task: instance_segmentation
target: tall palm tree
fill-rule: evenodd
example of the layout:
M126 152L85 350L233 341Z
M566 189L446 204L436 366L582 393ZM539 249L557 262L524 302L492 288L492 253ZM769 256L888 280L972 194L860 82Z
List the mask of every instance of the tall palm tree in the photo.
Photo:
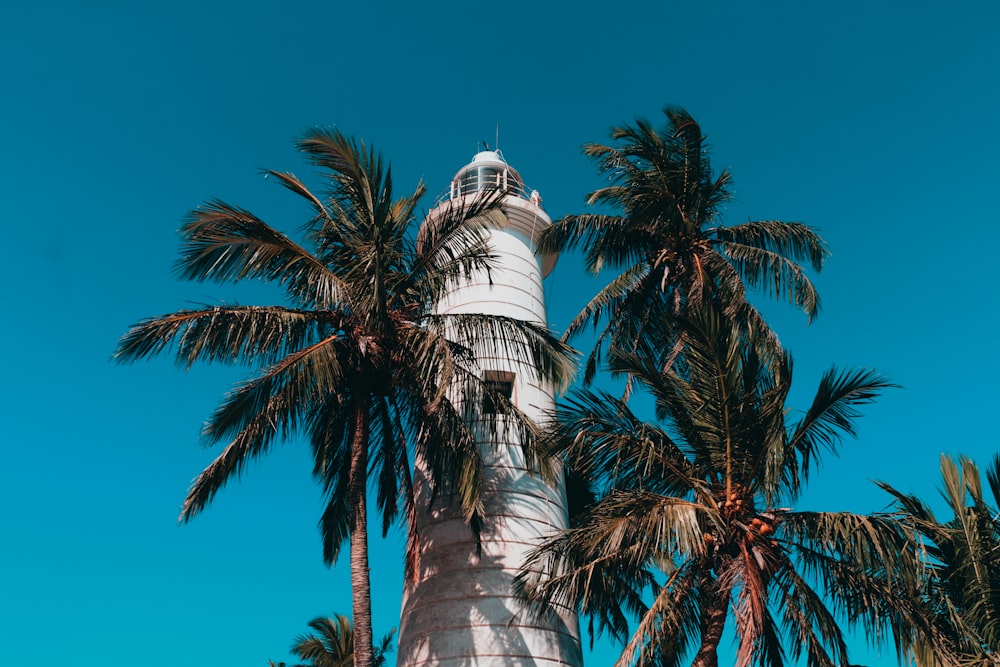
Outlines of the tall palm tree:
M885 602L886 614L897 620L897 631L907 653L913 657L918 667L965 667L975 665L1000 665L1000 513L1000 455L995 455L986 474L991 498L987 500L978 466L965 457L941 456L942 495L951 518L940 521L929 505L913 495L904 493L885 483L879 484L895 498L896 506L915 537L914 549L926 554L929 570L919 589L907 595L889 596Z
M304 434L311 446L315 475L323 487L327 504L320 520L325 560L331 564L349 539L353 600L354 639L358 667L373 665L367 523L367 485L372 476L385 532L402 509L411 514L411 461L420 456L439 491L458 494L468 522L475 525L481 514L482 454L461 413L461 405L478 405L490 387L481 379L471 347L456 342L491 338L517 362L537 370L539 376L560 386L567 382L573 367L570 351L542 326L509 318L469 314L436 314L431 307L455 281L473 272L488 271L492 260L480 220L498 214L496 194L451 206L416 244L415 211L425 187L395 199L391 171L377 152L336 131L315 130L297 144L326 177L326 192L316 195L291 173L267 172L308 204L312 213L303 228L307 249L244 209L215 200L194 211L182 229L184 240L178 270L185 279L223 282L260 279L283 287L289 306L212 306L142 320L121 338L115 356L124 363L174 350L178 363L186 367L198 361L258 364L258 375L234 388L203 427L209 443L229 442L223 451L194 481L183 504L181 519L188 522L206 507L228 481L241 475L250 461L266 454L276 442ZM512 412L510 403L497 398L501 410Z
M330 617L316 617L308 623L313 632L297 637L291 649L292 653L307 663L294 665L293 667L354 667L354 639L351 620L347 617L339 614ZM373 661L374 667L385 667L388 655L392 649L391 643L396 630L392 630L384 636L378 646L374 648Z
M582 245L588 270L596 274L606 267L621 272L589 302L568 327L564 338L571 339L589 325L598 328L606 321L586 365L585 380L593 379L604 347L631 351L649 326L666 326L711 295L725 305L728 315L740 317L762 331L769 331L759 315L745 300L745 284L788 299L812 318L819 312L820 299L801 263L806 262L818 272L829 252L818 232L802 223L771 220L728 226L721 225L721 207L731 198L729 171L713 174L704 135L695 120L681 108L665 108L666 124L659 130L645 119L612 130L613 145L586 144L583 152L594 160L611 184L588 195L586 204L611 206L613 214L593 213L566 216L546 231L541 242L546 251L560 251ZM669 342L676 355L683 343L675 337ZM769 344L777 345L776 337L770 336Z
M864 601L850 595L850 576L912 566L913 554L903 549L902 533L890 517L791 510L823 452L837 453L843 435L853 435L860 409L891 383L870 370L825 373L809 409L795 422L788 421L785 402L791 384L791 361L786 353L771 349L772 360L719 310L706 307L690 312L683 324L688 347L683 356L667 367L662 359L671 352L644 338L636 354L614 350L609 360L614 371L634 376L654 397L657 422L644 421L623 401L603 392L578 390L558 407L549 445L589 487L596 498L571 520L571 528L534 550L517 582L518 594L540 612L553 604L569 604L590 617L591 634L607 631L626 645L618 664L675 667L688 658L695 667L717 667L718 647L730 618L738 640L737 665L781 666L789 653L795 660L804 654L810 666L847 664L846 645L834 611L840 609L853 619L870 623L873 634L883 630L878 620L865 615ZM639 619L635 631L629 632L629 618Z

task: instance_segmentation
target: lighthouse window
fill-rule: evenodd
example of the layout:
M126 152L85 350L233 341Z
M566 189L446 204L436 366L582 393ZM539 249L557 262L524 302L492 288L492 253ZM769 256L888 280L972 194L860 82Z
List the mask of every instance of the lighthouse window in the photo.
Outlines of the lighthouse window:
M500 185L499 181L500 177L500 173L498 169L489 167L481 167L479 176L482 189L497 189Z
M452 183L451 196L455 197L483 191L497 189L507 192L513 192L523 196L524 186L517 172L502 164L477 165L473 164L468 166L458 173Z
M504 412L500 398L510 402L513 398L513 389L514 373L495 371L487 371L484 377L485 391L483 397L482 410L483 414L499 414Z
M459 174L456 178L457 184L453 192L457 189L457 194L468 194L484 190L501 189L507 189L509 180L517 180L508 178L508 170L490 166L471 166Z
M479 191L482 186L480 176L479 169L473 167L461 174L460 190L463 195Z

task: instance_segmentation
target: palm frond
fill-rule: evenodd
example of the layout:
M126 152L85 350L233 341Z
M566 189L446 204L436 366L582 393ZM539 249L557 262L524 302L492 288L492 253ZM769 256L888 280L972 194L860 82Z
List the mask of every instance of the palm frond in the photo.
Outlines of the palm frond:
M545 253L557 253L576 248L582 245L586 247L598 240L609 230L618 229L626 225L626 220L620 216L590 214L569 215L556 221L542 232L539 238L538 247L539 251Z
M641 616L638 624L615 663L615 667L642 666L649 665L678 666L680 657L684 655L699 630L698 585L698 569L690 566L677 567L658 592L651 605Z
M300 659L310 661L310 667L354 667L354 649L352 633L352 624L349 618L339 614L328 618L318 617L311 620L308 624L315 634L301 635L297 637L290 651Z
M351 461L349 411L339 396L333 395L317 407L311 416L309 427L310 442L314 463L313 476L321 482L324 493L325 505L318 523L322 544L324 563L329 566L337 561L343 544L348 540L351 528L351 515L349 486Z
M992 647L1000 647L1000 575L996 572L1000 562L1000 533L997 529L996 510L988 506L983 500L980 474L977 466L968 458L942 456L941 464L942 492L954 517L944 528L929 536L935 539L936 552L944 562L952 601L960 608L960 616L954 620L957 627L962 628L968 645L981 644Z
M203 435L213 444L237 432L247 433L247 428L256 433L255 425L274 431L284 428L288 433L296 427L293 416L322 397L340 392L344 376L336 348L337 337L333 336L319 341L285 356L279 361L265 368L259 376L238 386L230 393L203 427Z
M987 479L993 500L994 506L1000 506L1000 453L995 453L990 463L987 468Z
M789 640L791 659L798 661L804 653L809 665L832 667L848 664L845 637L834 616L829 610L827 601L792 567L782 567L775 574L773 592L777 609L781 609L781 627ZM769 663L779 665L780 661Z
M599 334L593 349L585 362L584 381L588 385L595 377L602 354L602 348L633 350L654 323L667 322L666 313L669 308L657 295L652 296L657 288L655 278L643 263L625 271L596 294L567 327L562 340L571 340L589 325L596 331L600 328L602 319L607 317L608 321Z
M405 409L401 404L406 398L389 395L376 400L373 406L373 418L371 422L370 444L374 450L370 458L368 477L374 479L375 485L376 504L382 517L382 537L387 535L391 526L400 513L400 484L401 460L406 461L406 443L412 440L413 434L404 425L400 415Z
M272 363L318 338L323 330L336 321L335 314L321 315L313 311L277 307L233 306L218 306L197 310L181 310L174 313L146 319L133 326L120 340L113 357L121 364L154 357L176 347L175 358L178 365L188 368L197 361L234 363L238 361Z
M337 206L332 218L337 219L339 211L349 211L358 225L370 224L378 218L377 210L391 202L391 179L380 155L363 141L358 141L335 129L314 129L301 138L297 143L298 148L305 154L312 164L322 169L329 180L329 195L331 204ZM336 232L325 227L323 231Z
M412 272L415 285L425 285L424 289L419 290L421 296L436 301L459 280L468 278L481 271L488 274L495 265L495 257L488 242L487 229L491 223L502 227L505 215L502 204L503 192L499 190L485 190L476 196L449 200L436 208L432 218L428 218L420 227L415 248L415 260Z
M291 172L281 172L273 170L264 170L265 176L274 176L285 187L294 193L306 200L314 210L316 216L324 221L325 224L332 224L331 215L317 195L313 194L303 182Z
M648 568L661 560L667 552L694 553L703 550L702 533L703 509L694 504L641 491L613 492L598 502L576 526L545 542L529 554L521 573L515 581L515 591L538 612L557 606L576 608L598 621L600 629L622 639L627 631L626 614L644 615L648 612L641 593L655 581Z
M436 331L447 331L451 339L462 342L469 346L476 358L486 359L497 354L513 365L515 370L544 382L560 393L567 389L576 371L576 351L555 337L547 326L502 315L488 315L472 313L447 313L427 316L424 320L425 326Z
M724 241L719 248L730 260L738 273L750 288L765 290L777 299L785 298L789 302L801 308L808 316L811 321L820 311L820 298L818 292L806 274L801 265L789 257L789 253L755 246L745 242ZM722 237L722 229L717 232ZM789 225L794 223L776 223Z
M314 256L246 210L218 201L213 201L192 212L182 228L184 241L176 269L182 278L198 281L211 280L225 282L254 279L281 284L294 301L304 306L327 308L344 300L344 286L342 281Z
M822 448L835 452L842 436L856 437L855 421L861 416L860 407L871 403L884 389L898 387L883 376L869 369L839 372L835 369L829 369L822 377L812 404L802 419L792 428L788 442L789 460L797 460L804 480L808 479L809 472L818 465Z
M753 221L729 227L722 226L706 230L706 235L719 241L727 248L753 248L773 252L792 262L807 262L816 272L820 271L831 254L828 246L816 229L800 222L788 222L777 220Z
M222 453L195 479L184 502L180 520L187 522L205 508L230 479L241 475L249 463L266 453L275 439L288 437L304 420L306 407L315 404L320 396L328 395L337 384L336 378L338 369L336 358L329 354L328 342L324 341L286 358L266 369L264 373L231 392L202 429L209 442L217 442L227 437L234 436Z
M637 264L624 272L599 291L567 327L564 339L569 340L586 326L591 325L596 330L602 317L611 312L617 313L624 310L624 304L644 301L638 294L646 295L649 291L648 286L649 268L642 264ZM614 331L610 323L607 331Z
M624 567L622 560L632 560L631 554L606 554L594 559L589 555L593 546L579 539L578 534L564 533L546 541L530 552L513 584L513 590L518 599L528 605L528 613L543 617L555 608L572 608L589 617L591 641L604 632L623 642L628 635L628 615L643 615L647 610L643 593L655 585L655 579L651 571L645 568Z
M679 498L688 497L704 492L702 483L683 450L668 433L654 425L642 421L632 412L627 403L608 394L579 390L559 406L541 449L549 456L563 452L570 466L584 478L600 480L599 484L606 489L644 489Z
M872 645L884 646L891 631L892 643L902 656L916 635L928 636L930 628L919 592L928 573L920 557L921 551L912 547L912 532L893 515L862 516L849 513L823 513L797 512L782 515L780 526L786 543L792 545L801 570L821 583L825 594L850 621L861 626Z

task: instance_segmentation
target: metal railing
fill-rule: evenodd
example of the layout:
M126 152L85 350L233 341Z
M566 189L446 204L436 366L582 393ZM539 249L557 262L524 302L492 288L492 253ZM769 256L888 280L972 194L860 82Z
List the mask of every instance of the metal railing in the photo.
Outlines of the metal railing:
M487 190L499 189L506 193L527 201L531 201L541 205L541 199L537 191L529 188L516 177L508 177L505 182L498 173L498 182L484 182L480 175L473 173L453 180L450 186L439 194L434 201L434 207L455 198Z

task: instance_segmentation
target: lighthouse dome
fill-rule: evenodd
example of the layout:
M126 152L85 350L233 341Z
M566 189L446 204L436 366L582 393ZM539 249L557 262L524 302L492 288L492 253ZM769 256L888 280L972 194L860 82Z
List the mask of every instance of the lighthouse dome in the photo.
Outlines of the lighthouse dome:
M539 234L553 223L543 208L541 196L537 191L526 188L520 174L507 163L500 152L487 150L477 153L470 162L459 170L451 181L450 188L441 194L422 225L418 234L418 249L423 247L439 220L467 206L482 193L502 192L502 214L491 220L490 225L520 236L531 248L532 252L536 251ZM547 276L555 264L558 253L544 251L539 257L541 261L542 277Z
M501 190L521 197L525 196L523 182L518 172L507 164L499 152L495 151L481 151L474 156L471 162L460 170L452 181L450 194L452 198L480 192L486 190Z

